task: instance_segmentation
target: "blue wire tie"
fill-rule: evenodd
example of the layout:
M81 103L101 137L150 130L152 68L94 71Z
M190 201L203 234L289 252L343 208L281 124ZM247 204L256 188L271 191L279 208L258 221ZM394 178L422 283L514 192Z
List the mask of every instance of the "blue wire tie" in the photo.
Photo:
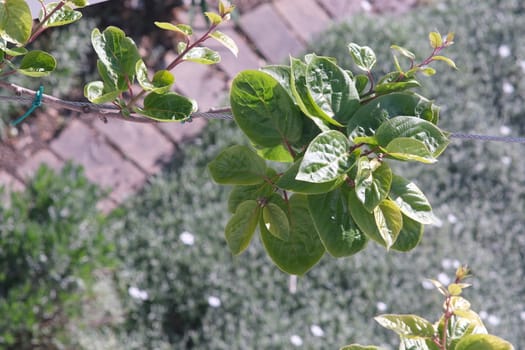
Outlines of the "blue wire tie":
M30 115L34 110L42 105L42 99L44 88L43 84L42 86L41 84L38 90L35 95L35 97L32 103L32 106L27 110L25 114L20 117L16 120L12 122L11 121L11 125L15 126L20 123Z

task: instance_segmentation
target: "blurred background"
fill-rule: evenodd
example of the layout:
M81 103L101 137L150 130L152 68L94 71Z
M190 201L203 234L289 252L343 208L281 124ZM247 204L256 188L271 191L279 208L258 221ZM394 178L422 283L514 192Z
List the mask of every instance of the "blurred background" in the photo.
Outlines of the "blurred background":
M58 172L42 167L22 191L15 192L0 205L0 349L334 349L350 343L373 344L397 350L398 338L375 324L372 317L382 313L415 313L434 321L440 315L441 297L425 279L431 277L447 284L459 264L467 264L474 270L473 285L465 294L482 317L489 331L512 342L517 350L525 347L525 165L522 158L524 145L454 139L437 164L428 166L397 165L402 173L424 190L443 224L427 228L421 244L411 253L388 252L372 243L364 251L351 258L337 260L328 256L297 282L296 292L289 289L289 278L269 262L258 239L241 257L231 257L222 230L229 215L226 204L229 190L212 183L205 166L224 147L244 140L232 121L210 121L202 133L179 149L159 174L150 177L145 187L107 215L97 210L97 202L108 193L86 179L83 169L71 163ZM438 75L423 79L423 93L441 106L441 127L448 131L525 137L525 3L520 0L430 0L411 3L409 11L365 12L343 18L308 42L306 51L337 58L339 64L355 71L346 47L349 41L372 47L378 55L377 76L394 68L389 45L397 44L412 50L420 59L429 55L428 31L456 32L455 44L446 51L459 67L456 72L443 65L435 65ZM82 22L49 33L40 44L53 50L64 65L54 78L53 92L81 96L82 83L93 75L93 56L88 42L91 28L117 24L139 43L148 36L150 53L159 55L170 48L171 42L151 26L153 20L171 20L171 8L192 3L150 0L146 2L112 1L85 9ZM240 17L256 9L265 0L242 3ZM393 0L360 3L362 7L396 6ZM197 0L194 15L198 17L201 11Z

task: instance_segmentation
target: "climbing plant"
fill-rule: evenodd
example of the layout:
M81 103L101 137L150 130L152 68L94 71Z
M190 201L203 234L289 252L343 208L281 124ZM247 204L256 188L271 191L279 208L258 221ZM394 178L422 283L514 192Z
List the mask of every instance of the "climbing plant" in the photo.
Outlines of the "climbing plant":
M371 73L377 59L371 47L350 43L347 51L354 61L357 73L338 65L334 58L309 54L301 58L291 57L288 65L274 65L239 73L232 83L230 99L232 117L249 140L250 146L235 145L222 151L209 165L210 174L218 184L233 186L227 206L232 215L225 228L226 241L233 254L241 254L249 245L257 229L268 255L278 267L289 274L302 275L314 266L327 252L335 258L347 257L362 251L370 240L388 249L407 251L416 247L422 238L424 225L438 222L424 193L411 181L396 173L391 166L393 161L433 164L449 144L449 134L438 126L440 109L432 101L417 93L419 73L432 77L437 71L430 65L438 61L456 69L455 62L440 53L453 43L454 35L431 32L429 36L431 54L419 61L408 49L393 44L395 70L378 79ZM160 29L174 32L181 37L175 59L163 69L150 73L141 57L135 42L115 26L92 30L91 41L98 58L97 67L100 79L86 84L84 93L90 104L63 103L67 106L82 106L81 111L106 110L124 119L146 121L189 121L197 111L197 102L171 91L175 80L172 69L186 61L208 64L220 62L219 53L202 45L208 39L215 39L236 55L238 50L233 40L216 28L229 19L234 7L220 0L217 12L205 11L210 27L194 41L191 25L154 22ZM439 350L512 349L512 345L488 333L466 300L460 296L466 285L463 281L468 273L466 267L457 271L455 283L447 287L433 281L445 298L443 317L435 325L415 315L385 315L375 318L381 325L398 333L401 338L401 349ZM38 21L34 23L26 0L5 0L0 2L0 79L18 73L37 78L45 77L55 69L57 62L50 53L25 48L48 28L73 23L82 17L77 8L87 6L86 0L64 0L42 5ZM49 98L40 87L34 94L33 109ZM22 92L29 91L3 82L0 85ZM343 349L352 350L377 348L351 345Z

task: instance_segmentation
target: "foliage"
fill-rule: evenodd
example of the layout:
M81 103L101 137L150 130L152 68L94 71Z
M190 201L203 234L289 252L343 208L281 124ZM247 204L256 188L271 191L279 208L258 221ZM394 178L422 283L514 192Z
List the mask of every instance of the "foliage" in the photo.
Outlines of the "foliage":
M71 342L67 334L66 327L73 316L77 315L80 310L82 299L89 290L94 269L113 264L112 245L106 238L102 230L104 220L94 207L101 196L100 191L88 182L79 168L67 164L59 175L42 166L24 192L11 194L10 205L0 207L0 249L1 253L0 268L0 346L5 349L22 349L37 348L57 349Z
M413 183L394 173L386 159L434 163L448 144L447 135L438 128L438 108L429 100L409 90L419 86L415 76L419 71L429 76L436 72L427 66L434 61L443 61L455 68L453 60L437 54L454 42L452 32L443 39L439 33L432 32L429 37L432 53L420 63L414 63L415 55L406 49L398 46L393 47L410 61L406 71L395 58L396 69L375 82L371 71L377 60L372 49L352 43L347 47L355 64L366 75L356 75L337 65L335 59L308 54L303 61L291 57L290 66L271 66L258 71L243 71L233 80L230 100L235 121L254 146L255 150L245 146L234 146L222 151L208 167L216 183L235 185L228 204L233 215L224 230L232 254L239 254L247 248L257 226L266 250L276 265L290 274L302 275L318 262L326 251L337 257L350 256L363 249L370 238L388 249L406 251L416 247L423 233L423 225L437 223L429 203L422 191ZM266 165L266 160L289 164L280 171Z
M471 305L462 295L463 290L471 285L463 281L471 274L467 266L460 266L456 271L455 281L447 286L436 280L430 280L440 293L445 297L442 314L439 320L434 324L417 315L403 315L389 314L377 316L375 320L383 327L393 331L399 335L401 343L399 349L432 350L456 349L461 350L479 350L486 349L513 350L514 346L502 339L488 333L479 315L471 309ZM380 349L376 347L365 347L354 344L342 348L341 350L367 350Z

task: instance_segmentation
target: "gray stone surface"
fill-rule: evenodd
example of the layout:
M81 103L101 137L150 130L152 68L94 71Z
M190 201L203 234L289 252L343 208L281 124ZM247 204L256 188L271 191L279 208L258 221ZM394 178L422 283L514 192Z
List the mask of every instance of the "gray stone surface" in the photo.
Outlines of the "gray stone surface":
M21 165L17 170L18 175L23 178L26 179L34 176L40 165L45 164L54 170L58 170L62 168L63 162L57 156L47 149L44 149L39 151L34 154Z
M274 2L274 6L285 20L299 37L306 43L310 40L314 39L316 35L326 29L331 22L330 18L319 4L314 0L279 0Z

